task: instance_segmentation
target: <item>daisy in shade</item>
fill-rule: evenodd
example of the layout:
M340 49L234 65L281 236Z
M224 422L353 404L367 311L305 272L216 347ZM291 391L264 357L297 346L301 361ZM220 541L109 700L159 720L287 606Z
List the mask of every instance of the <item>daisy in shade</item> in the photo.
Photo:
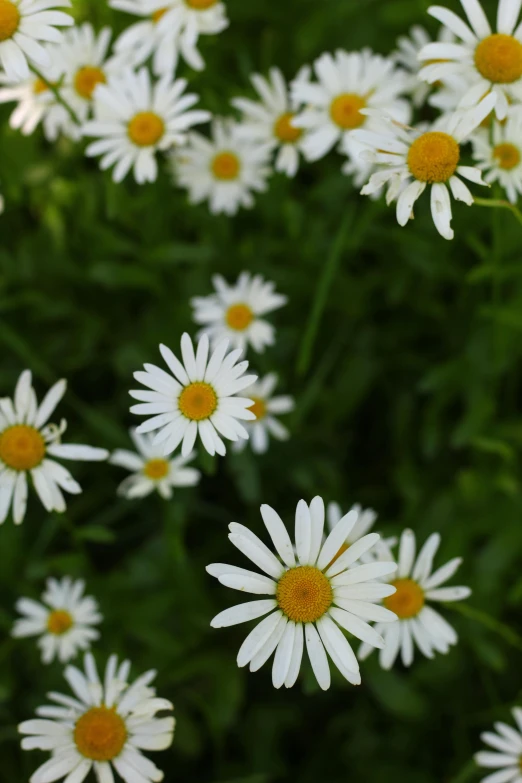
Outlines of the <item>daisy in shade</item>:
M473 204L473 196L460 177L485 186L480 168L460 165L461 145L490 113L495 100L494 96L489 95L472 110L464 113L460 112L443 117L428 130L422 131L406 127L389 120L387 124L388 133L378 133L362 130L354 131L354 135L369 147L373 147L373 152L368 154L373 164L381 164L381 169L372 175L361 193L369 196L388 184L387 204L397 199L397 222L404 227L412 217L414 204L429 185L431 193L431 212L436 229L447 240L453 239L454 233L451 227L452 214L450 194L456 199L469 205Z
M243 350L250 344L256 352L263 352L266 346L274 344L275 338L275 328L261 317L285 305L287 301L287 296L275 292L273 282L265 281L261 275L252 275L247 272L242 272L235 283L229 286L221 275L214 275L213 280L215 293L207 297L195 297L190 301L194 310L193 316L195 323L204 325L198 335L207 334L214 345L226 337L232 346Z
M207 111L189 109L199 100L196 94L183 94L187 84L185 79L171 80L167 76L152 85L147 69L143 69L135 73L129 70L108 76L108 83L99 83L94 93L94 103L95 119L85 123L83 130L84 135L98 138L85 149L88 156L101 156L100 168L107 169L114 165L113 176L114 182L121 182L132 168L137 183L153 182L157 177L156 153L185 142L188 128L208 120L210 116Z
M109 462L133 472L118 486L118 494L130 499L143 497L157 491L163 499L170 499L173 494L173 488L193 486L197 485L201 475L199 471L186 465L196 456L193 452L186 457L178 456L168 461L163 455L163 448L153 443L153 436L149 434L139 434L135 429L131 429L130 434L138 453L129 450L119 449L112 453Z
M355 519L355 523L349 534L341 546L337 555L338 556L344 553L347 549L361 538L371 531L374 526L377 516L376 512L371 509L364 509L358 504L354 504L350 510ZM327 507L327 522L329 531L333 530L343 516L343 513L339 504L335 502L330 502ZM395 545L396 540L394 537L380 540L377 546L385 545L389 548ZM361 562L368 562L374 560L375 556L375 552L371 551L366 553L360 558Z
M513 204L517 202L519 194L522 194L522 113L512 111L504 124L493 122L492 136L486 131L479 132L472 138L473 150L473 156L477 166L484 172L484 180L489 183L498 181L505 191L509 201Z
M248 437L248 433L239 420L253 420L256 416L248 409L253 403L252 399L234 396L257 380L257 376L244 374L248 366L248 361L237 363L242 351L237 349L227 354L228 340L221 341L209 356L209 340L207 334L200 338L195 352L190 336L186 332L181 339L182 363L166 345L160 345L160 351L172 375L154 365L144 364L144 371L134 372L134 377L138 382L147 387L146 391L130 391L130 395L141 402L131 407L131 413L152 416L137 428L139 434L158 430L153 440L154 445L162 444L162 452L164 456L172 453L182 443L182 456L188 458L199 435L205 449L212 455L226 453L226 447L220 435L232 441Z
M501 722L494 723L495 732L491 731L484 732L481 737L484 743L494 750L479 751L474 757L477 765L492 771L483 778L481 783L519 783L522 779L522 707L513 707L512 712L516 724L516 728Z
M471 594L470 588L462 586L443 587L444 583L452 577L462 562L462 558L455 558L436 570L432 571L434 557L440 544L440 534L433 534L428 538L416 557L416 541L414 532L406 529L400 537L397 575L391 583L396 589L395 593L384 599L384 606L397 615L399 622L390 627L377 623L375 630L384 636L385 644L380 653L380 663L383 669L391 669L400 651L402 662L406 667L413 663L415 645L427 658L432 658L435 652L447 653L452 645L457 644L457 635L452 626L436 611L430 606L430 602L448 602L464 600ZM364 642L359 651L359 657L364 660L372 651L372 646ZM381 545L377 559L389 560L391 553L388 548Z
M420 61L428 61L418 76L430 83L456 75L464 78L470 85L461 97L459 108L464 109L476 106L485 95L493 94L496 117L503 120L507 114L509 103L522 101L522 22L517 26L522 0L499 0L497 16L497 31L493 32L479 0L460 0L470 25L449 9L439 6L431 6L427 11L460 39L457 43L430 43L423 47L419 54Z
M24 370L17 383L13 400L6 398L0 399L0 523L4 522L12 505L14 524L22 523L26 511L28 488L27 474L29 473L39 498L47 511L65 512L66 505L62 490L72 494L80 494L81 488L68 471L53 458L93 461L105 460L109 454L106 450L85 445L61 444L60 439L67 426L66 420L62 420L59 426L49 423L49 419L66 390L66 381L62 379L51 388L39 406L32 384L32 376L30 370Z
M323 543L324 503L320 497L315 497L309 506L303 499L297 504L295 519L295 546L278 514L268 505L261 506L262 517L277 554L273 553L249 528L231 522L229 540L261 570L263 574L220 563L209 565L206 570L224 585L240 591L268 597L240 604L218 614L211 622L212 627L225 627L266 616L247 636L238 653L237 662L240 668L249 664L250 671L257 671L275 651L272 674L273 687L293 687L300 669L305 641L312 668L321 688L325 690L330 686L330 671L326 652L343 676L352 684L360 684L359 663L341 628L372 646L383 647L384 639L369 626L367 621L392 622L396 620L395 614L384 607L375 605L376 601L395 592L394 587L372 581L397 570L394 562L378 562L352 567L357 560L377 543L379 537L376 533L365 536L339 557L334 558L357 520L351 511L342 518Z
M0 0L0 63L9 79L28 79L30 74L30 65L47 67L51 64L49 53L41 42L56 42L61 40L61 34L57 27L72 25L74 20L69 14L51 9L62 6L71 6L70 0Z
M240 207L251 208L254 203L253 192L264 192L267 187L266 181L271 172L268 163L272 145L259 143L243 138L239 129L239 125L231 120L217 119L212 123L212 138L208 139L199 133L193 132L189 134L188 145L173 153L172 166L175 180L178 185L188 190L189 201L195 205L208 200L210 211L215 214L224 213L233 216Z
M255 414L255 421L246 423L246 428L249 433L249 440L253 452L259 454L265 453L268 449L270 436L281 441L287 440L290 434L287 428L275 416L290 412L295 408L295 402L292 396L286 395L273 396L273 392L277 384L278 379L276 373L270 373L247 388L247 393L255 401L249 409ZM235 451L242 451L245 445L245 441L237 441L233 447Z
M129 684L130 662L126 661L120 664L114 655L109 658L103 679L101 680L92 654L85 654L85 672L68 665L64 675L73 693L73 697L53 692L47 695L54 704L37 708L38 718L23 722L17 728L24 736L21 747L25 750L37 749L51 752L51 758L36 770L29 783L48 783L63 779L70 783L82 783L92 769L99 783L114 783L113 769L127 783L154 783L163 779L163 774L141 751L162 751L172 744L175 721L173 717L158 717L157 714L173 710L171 701L157 697L155 689L149 686L157 672L150 670Z
M41 649L43 663L48 664L56 657L63 663L74 657L78 651L88 649L93 641L99 638L99 632L93 627L99 624L103 619L98 610L98 605L94 598L84 595L85 583L81 580L73 581L70 576L59 580L48 578L41 604L29 598L21 598L17 601L16 608L24 616L15 622L12 631L12 636L17 638L39 636L38 645Z

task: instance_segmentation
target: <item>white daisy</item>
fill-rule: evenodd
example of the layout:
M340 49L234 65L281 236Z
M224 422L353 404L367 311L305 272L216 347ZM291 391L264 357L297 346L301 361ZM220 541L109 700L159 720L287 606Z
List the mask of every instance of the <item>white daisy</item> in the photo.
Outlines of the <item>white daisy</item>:
M130 391L130 395L141 403L130 408L132 413L153 416L138 427L137 431L141 433L159 430L153 441L154 445L163 444L163 455L171 454L182 442L182 457L188 457L199 435L206 450L212 455L226 453L226 447L220 435L232 441L248 437L248 433L238 419L252 420L256 417L249 409L254 400L234 396L252 384L258 377L244 374L248 366L248 361L237 363L242 351L237 349L227 354L228 340L221 341L209 356L209 338L205 335L198 340L196 353L189 335L185 332L181 339L182 363L166 345L160 345L160 351L172 375L154 365L144 364L145 371L134 372L134 378L147 387L147 391Z
M478 752L474 757L477 764L481 767L498 771L487 774L480 783L522 783L522 707L513 707L512 712L516 724L516 728L501 722L494 723L495 732L489 731L481 734L481 739L494 751L488 750Z
M64 467L52 458L92 461L105 460L109 454L106 450L85 445L63 444L59 441L68 424L63 418L59 426L47 423L66 390L66 381L62 379L52 386L39 406L32 384L31 372L27 370L21 374L16 386L14 400L7 398L0 399L0 524L4 522L12 504L14 524L20 524L25 516L28 490L27 473L30 473L36 491L46 511L65 512L66 504L61 490L74 494L81 493L81 487Z
M430 606L430 602L451 602L466 599L471 593L470 588L461 586L453 587L441 587L456 571L462 562L462 558L455 558L432 572L433 560L440 543L440 535L435 533L428 538L416 557L416 541L414 532L406 529L400 537L397 575L391 583L397 590L394 594L384 599L384 606L397 615L399 622L390 627L377 623L375 630L384 635L385 645L380 654L380 664L385 669L391 669L400 651L403 664L409 667L413 661L415 644L427 658L433 658L434 652L447 653L452 645L457 644L457 635L452 626ZM363 643L358 656L364 660L372 651L371 645ZM392 554L387 547L381 547L378 553L379 560L388 560Z
M352 684L360 684L359 663L341 628L371 645L383 647L383 639L366 621L392 622L398 619L392 612L373 603L395 592L392 586L371 581L397 570L394 562L380 562L350 567L380 539L376 533L362 538L340 557L335 557L356 521L352 511L344 516L323 543L324 503L320 497L315 497L309 506L303 499L297 504L295 519L295 549L285 526L278 514L268 505L260 506L263 520L277 552L277 556L249 529L237 523L230 523L229 540L263 571L263 575L233 566L220 563L209 565L206 570L224 585L241 591L270 597L237 605L218 614L211 622L212 627L229 626L268 615L246 638L238 653L237 662L240 667L250 664L250 671L257 671L275 650L272 676L274 687L293 687L299 673L305 641L312 668L321 689L327 689L331 683L327 652L341 673Z
M493 122L492 135L485 131L476 134L472 139L474 159L478 168L485 172L484 180L489 183L498 181L505 191L510 202L514 204L518 199L518 195L522 193L522 114L518 112L511 112L505 123Z
M46 67L50 65L50 58L47 49L39 42L56 42L61 40L61 33L55 27L72 25L74 20L69 14L51 9L72 5L69 0L0 0L0 63L9 79L28 79L30 74L30 65Z
M354 515L355 523L349 534L341 546L337 556L342 554L357 541L371 531L377 518L376 512L372 509L363 509L359 504L355 504L350 508L350 513ZM343 516L343 513L339 504L335 502L330 502L327 507L327 516L328 530L333 530ZM385 546L389 549L396 544L396 538L390 536L389 538L378 541L378 547ZM367 552L360 558L361 562L369 562L375 558L374 552Z
M29 598L20 598L16 604L16 608L24 617L16 620L12 630L12 636L17 638L39 636L38 645L41 649L43 663L49 664L56 656L62 664L74 657L78 651L88 649L93 641L99 638L99 632L93 626L98 625L103 619L98 610L98 605L94 598L84 595L85 583L81 580L73 581L71 577L64 577L59 581L52 578L48 578L46 589L42 596L43 605Z
M129 499L144 497L156 490L165 500L172 497L174 487L185 487L197 485L201 475L199 471L186 465L196 456L193 452L186 457L179 456L169 461L163 455L163 448L153 443L154 437L150 434L141 434L131 428L130 433L138 453L129 450L119 449L112 453L109 462L129 470L133 473L125 479L118 488L118 493Z
M443 117L428 130L422 131L406 127L392 121L387 124L387 133L377 133L361 129L353 132L357 139L373 148L374 153L367 153L374 164L382 164L382 168L371 176L369 182L360 193L370 195L388 183L387 204L397 199L397 222L404 227L413 216L413 206L427 186L431 186L431 210L435 227L444 238L450 240L455 235L451 226L452 214L450 192L456 200L462 201L471 206L474 197L458 175L477 184L486 185L478 168L460 165L461 145L490 113L495 99L490 94L473 109L464 113L458 112Z
M390 55L396 63L411 75L408 81L407 93L411 95L414 106L419 107L423 106L433 88L419 78L419 72L422 66L418 56L422 48L433 41L424 27L417 25L413 25L408 36L400 36L397 41L398 49ZM455 38L454 33L442 26L437 39L442 42L453 42Z
M94 94L95 119L84 124L83 134L99 139L86 147L87 156L101 156L100 168L107 169L114 165L113 180L120 183L132 167L136 181L140 184L154 181L157 177L156 153L186 141L186 130L196 124L205 122L211 117L207 111L189 109L198 101L198 96L190 93L183 95L187 83L185 79L171 80L166 76L152 85L149 72L144 68L136 73L129 71L110 75L106 84L98 84Z
M251 208L254 203L252 192L264 192L267 187L266 181L271 172L268 163L272 145L256 143L241 137L238 124L231 120L217 119L212 124L212 139L195 132L189 134L188 145L173 153L172 164L175 180L178 185L187 189L191 203L196 204L208 200L210 211L215 214L224 213L230 215L235 214L239 207Z
M85 673L72 666L66 667L64 675L75 697L53 692L47 695L54 704L37 708L37 718L23 722L17 727L20 733L29 736L22 738L23 750L37 749L51 752L51 758L36 770L29 783L49 783L65 778L68 783L82 783L92 769L99 783L114 783L113 769L128 783L154 783L163 779L163 774L141 751L159 751L168 748L172 743L175 722L173 717L157 717L157 713L173 710L171 701L156 696L156 690L149 686L157 673L151 669L129 685L130 662L125 661L119 665L116 655L109 658L103 680L99 676L92 654L85 654Z
M255 402L249 409L255 414L255 421L246 423L246 428L249 433L249 440L253 452L259 454L265 453L268 449L270 436L281 441L286 440L290 434L287 428L278 420L277 415L288 413L294 409L295 403L293 397L286 395L273 396L273 392L277 384L278 379L276 373L270 373L246 389L248 394ZM233 446L234 451L242 451L245 445L245 441L237 441Z
M244 350L250 344L256 352L263 352L266 345L273 345L275 341L275 328L269 323L260 317L286 304L287 297L274 291L274 283L264 280L262 276L243 272L238 278L235 284L229 286L221 275L214 275L213 281L216 292L206 297L195 297L190 301L194 310L193 316L195 323L204 325L198 335L207 334L214 346L226 337L232 346Z
M522 0L499 0L497 16L497 32L493 33L479 0L461 0L461 4L469 22L469 26L457 15L449 9L439 6L431 6L427 11L459 38L459 43L428 43L419 54L421 61L430 61L419 73L419 77L431 83L455 75L463 77L471 84L461 97L459 108L466 109L477 105L486 94L492 94L495 99L494 106L498 119L505 119L510 102L522 102L522 23L516 26L522 4Z

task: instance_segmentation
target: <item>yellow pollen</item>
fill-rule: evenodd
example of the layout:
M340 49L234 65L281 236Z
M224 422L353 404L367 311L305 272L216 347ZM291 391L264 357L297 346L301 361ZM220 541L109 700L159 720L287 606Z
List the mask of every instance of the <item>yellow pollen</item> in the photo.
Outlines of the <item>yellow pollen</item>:
M221 152L216 155L212 161L211 168L214 175L217 179L226 180L232 180L237 178L241 167L240 161L234 153L228 152Z
M103 762L110 761L119 755L125 744L127 737L127 731L123 719L112 709L103 706L91 708L77 720L74 730L74 741L80 754L89 759Z
M0 460L13 469L19 471L31 470L40 464L45 455L46 448L44 439L38 430L31 426L27 425L14 425L4 430L0 435Z
M18 28L20 21L20 14L17 5L9 0L0 0L0 42L11 38Z
M325 614L333 601L333 594L330 582L323 572L312 566L299 566L286 571L280 579L277 586L276 599L282 612L292 621L304 623L316 621Z
M143 472L149 479L158 480L164 478L169 472L170 467L169 462L165 459L158 458L149 460L144 466Z
M287 143L292 143L297 141L302 135L302 129L294 127L291 122L296 115L290 112L287 112L279 117L275 123L274 128L274 135L281 141Z
M476 68L484 78L493 83L512 83L518 80L522 75L522 44L514 37L510 35L495 33L482 40L476 47L474 57Z
M200 10L205 10L211 7L216 4L219 0L185 0L187 6L193 9Z
M74 81L74 86L77 93L82 97L87 100L91 99L94 89L98 84L106 82L106 78L103 72L100 68L92 66L85 66L77 70Z
M333 101L330 106L330 115L333 121L340 127L344 129L352 129L360 127L365 121L366 117L359 110L365 108L366 102L362 96L350 93L338 95Z
M54 610L50 612L47 622L47 628L50 633L56 635L62 635L72 627L73 623L73 619L69 612L65 610Z
M154 23L157 23L163 16L167 11L167 7L163 7L163 8L158 9L152 13L152 19Z
M138 146L143 147L151 146L157 143L163 137L165 130L165 126L163 121L158 115L153 112L146 111L137 113L128 124L128 135L132 142Z
M49 89L47 83L42 79L38 77L34 82L33 87L33 93L36 95L40 94L47 91Z
M505 170L511 170L518 166L521 161L521 154L520 149L513 144L509 143L501 143L494 147L493 152L493 156L499 167Z
M251 396L254 402L249 408L250 411L253 412L257 420L259 420L265 417L267 410L265 401L259 397Z
M429 183L447 182L454 173L460 160L460 148L457 142L451 135L436 131L425 133L415 140L410 147L407 161L410 172L417 180Z
M179 397L179 409L186 418L196 421L200 421L208 418L213 414L217 407L217 397L213 387L209 384L204 382L194 382L184 388Z
M349 549L350 544L345 542L341 546L338 551L336 555L335 555L327 566L325 570L328 570L333 563L346 551Z
M425 600L424 592L416 582L407 578L402 578L391 583L396 587L396 593L384 599L384 606L393 612L401 619L407 619L416 616L424 606Z
M249 326L253 319L254 315L250 307L244 304L240 303L239 304L231 305L226 312L225 319L228 326L237 331L243 331Z

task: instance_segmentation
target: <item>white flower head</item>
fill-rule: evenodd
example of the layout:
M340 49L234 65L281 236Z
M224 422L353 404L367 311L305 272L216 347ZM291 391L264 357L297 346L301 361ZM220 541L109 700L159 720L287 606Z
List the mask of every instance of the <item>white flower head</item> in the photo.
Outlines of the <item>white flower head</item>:
M163 499L171 499L174 487L186 487L198 485L201 472L186 465L195 458L195 454L191 453L186 457L178 456L170 460L166 459L163 454L163 446L153 444L154 437L150 433L142 434L131 428L130 433L138 453L129 450L119 449L112 453L109 461L113 464L127 469L133 472L118 486L118 493L129 499L140 498L157 491Z
M323 543L325 515L324 502L316 496L309 505L302 499L297 505L295 519L295 547L283 522L277 513L268 505L261 506L262 518L275 548L276 555L249 529L237 523L229 524L229 540L265 573L261 574L222 563L209 565L206 570L224 585L240 591L269 597L240 604L218 614L211 622L212 627L224 627L266 616L247 636L238 653L237 662L240 667L249 665L250 671L257 671L275 651L272 675L274 687L293 687L299 674L305 641L312 668L321 689L330 687L330 671L326 652L341 673L352 684L360 684L359 663L341 628L369 644L381 648L384 644L382 637L371 628L367 621L394 622L397 616L375 602L396 592L392 586L375 582L375 578L393 573L397 568L394 562L378 562L352 567L357 560L377 543L379 537L376 533L365 536L340 556L336 555L356 521L354 513L350 512L342 518Z
M272 395L278 380L276 373L269 373L245 390L255 403L249 408L255 414L255 421L244 423L249 435L249 442L254 453L261 454L268 450L270 437L282 441L287 440L290 434L288 430L279 420L277 416L291 412L295 406L294 398L288 395ZM234 451L242 451L245 445L245 441L237 441L233 446Z
M17 729L25 736L21 743L24 750L37 749L50 752L52 756L30 777L30 783L44 783L65 779L69 782L82 783L93 769L99 783L114 783L113 769L127 783L154 783L163 779L163 774L141 751L162 751L172 744L175 721L173 717L160 717L156 715L173 709L172 703L166 699L157 697L155 689L149 686L156 676L152 669L129 684L130 663L126 660L120 664L114 655L109 658L103 679L99 676L93 656L89 652L85 657L85 672L69 665L65 670L65 677L75 697L52 692L47 696L54 704L37 708L38 718L22 722Z
M138 433L158 431L153 440L154 445L162 443L164 456L170 454L182 443L182 457L188 457L199 435L205 449L212 455L226 453L226 447L220 435L232 441L248 437L248 433L239 420L252 420L256 417L249 409L254 400L235 396L254 382L258 376L244 375L249 361L237 362L243 351L237 349L227 354L228 340L222 340L209 356L209 340L207 334L200 338L195 352L190 336L186 332L181 339L182 363L166 345L160 345L160 351L172 375L154 365L144 364L144 371L135 372L133 377L148 389L130 391L130 395L141 402L131 407L131 413L153 416L138 427Z
M83 134L98 138L86 148L87 156L101 156L100 168L106 169L114 165L113 176L114 182L121 182L132 168L137 183L154 182L157 177L157 167L156 154L173 146L185 143L187 130L194 125L207 121L210 116L208 112L200 110L190 110L198 100L198 96L190 93L183 94L187 84L185 79L172 80L166 76L152 84L149 73L144 67L136 73L130 70L110 75L106 84L99 84L94 92L94 103L95 119L84 123Z
M212 124L212 135L210 139L196 132L190 133L187 146L173 152L172 165L175 181L179 186L187 189L190 203L198 204L208 200L210 211L215 214L224 213L233 216L240 207L251 208L254 203L253 192L264 192L267 187L267 179L271 172L268 163L271 151L271 145L258 143L243 138L239 132L239 125L230 119L215 119Z
M350 513L354 515L355 522L349 534L341 546L337 556L343 554L347 549L372 530L377 519L377 513L372 509L363 509L360 504L355 504L350 508ZM343 513L339 504L335 502L329 502L327 508L327 517L328 529L332 530L343 516ZM384 545L389 548L393 547L396 543L396 538L390 537L377 542L379 547ZM368 562L373 560L375 556L374 551L367 552L360 558L361 562Z
M522 778L522 708L517 706L511 709L517 728L500 721L494 724L495 731L488 731L481 734L481 740L492 749L478 752L474 757L476 762L479 766L492 771L483 778L481 783L518 783Z
M419 72L422 66L418 56L423 47L432 41L430 36L424 27L415 24L406 36L400 36L397 41L397 50L392 53L391 58L410 75L407 85L407 93L411 95L414 106L419 107L424 106L432 87L419 78ZM455 38L454 34L443 26L438 33L438 40L444 42L453 42Z
M85 445L63 444L59 440L67 425L63 419L59 426L47 422L66 391L66 381L62 379L51 387L39 406L32 384L32 374L26 369L20 376L15 389L14 400L7 398L0 399L0 524L4 522L12 504L14 524L22 523L26 511L28 488L27 474L29 473L40 500L47 511L64 512L66 507L62 490L72 494L81 493L81 487L64 467L52 458L92 461L105 460L109 454L106 450Z
M522 194L522 113L518 111L511 111L504 124L493 120L491 140L488 131L479 132L471 139L473 146L473 156L478 168L484 171L484 180L489 183L498 181L505 191L509 201L513 204L517 202L519 194Z
M433 658L435 652L447 653L452 645L457 644L457 634L453 628L430 604L434 602L448 602L464 600L471 594L471 590L465 586L443 587L444 583L452 577L462 562L462 558L454 558L433 572L433 560L440 544L440 536L436 533L430 535L416 557L416 540L414 532L408 529L401 534L399 546L397 575L391 583L397 589L394 594L384 599L384 606L397 615L399 622L390 627L377 623L375 630L384 635L385 645L380 652L380 665L385 669L391 669L400 651L402 662L406 667L413 663L415 645L427 658ZM372 646L363 643L359 652L359 658L366 658L372 651ZM391 553L387 546L381 546L377 559L389 559Z
M70 577L64 577L60 581L49 577L41 604L29 598L20 598L16 604L17 610L24 616L16 621L12 630L12 636L18 638L39 636L38 645L41 649L43 663L49 664L56 657L63 663L76 656L78 651L88 649L93 641L99 638L99 632L95 627L103 619L98 610L98 605L94 598L84 595L85 583L81 580L74 580Z

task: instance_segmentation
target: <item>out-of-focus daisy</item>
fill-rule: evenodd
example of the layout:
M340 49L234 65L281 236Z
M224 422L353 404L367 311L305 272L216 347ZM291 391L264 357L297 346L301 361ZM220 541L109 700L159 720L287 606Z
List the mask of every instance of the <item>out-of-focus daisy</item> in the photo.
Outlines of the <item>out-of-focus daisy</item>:
M481 734L481 739L494 751L488 750L478 752L474 757L477 764L481 767L491 770L498 770L487 774L480 783L518 783L522 778L521 770L522 754L522 708L514 706L512 713L516 724L516 728L501 722L494 723L495 732L488 731Z
M172 163L175 180L178 185L187 189L190 202L196 204L208 200L210 211L215 214L222 213L234 215L240 207L252 208L254 201L252 192L262 192L266 190L270 168L268 164L271 150L271 144L256 143L241 136L238 124L231 120L215 119L212 125L212 139L195 132L189 134L188 145L173 152Z
M261 574L222 563L209 565L206 570L224 585L240 591L269 597L237 605L218 614L211 622L212 627L229 626L269 615L245 638L237 657L238 666L250 665L250 671L257 671L275 651L272 675L275 688L293 686L299 673L305 641L312 668L321 689L327 689L331 683L327 652L341 673L352 684L360 684L359 663L341 628L375 647L383 647L383 639L366 621L393 622L396 614L374 602L395 592L392 586L373 582L376 578L393 573L397 569L394 562L379 562L351 567L363 554L374 546L379 539L377 534L366 535L339 557L334 559L356 521L354 513L350 512L342 518L323 543L325 514L323 500L316 496L309 505L303 499L297 504L295 519L295 547L280 516L268 505L261 506L261 514L276 551L276 555L249 529L237 523L230 523L229 540L265 573Z
M411 75L407 90L412 97L413 104L418 108L425 104L432 87L419 78L419 72L422 66L418 56L423 47L432 41L430 36L424 27L415 24L410 30L409 35L399 37L397 41L398 49L390 55L396 63ZM442 42L453 42L455 38L454 34L448 29L442 26L437 39ZM443 83L439 82L439 87Z
M57 7L71 5L70 0L0 0L0 63L9 79L28 79L30 74L29 64L46 67L51 64L49 54L42 42L56 42L61 40L61 34L57 27L72 25L74 20L68 13L52 10Z
M156 153L185 142L188 128L208 120L211 116L207 111L189 109L198 101L198 96L190 93L183 94L187 84L185 79L171 80L166 76L152 85L147 69L143 68L136 73L129 70L109 76L106 84L99 83L94 93L95 119L87 122L83 127L84 135L98 138L86 148L87 156L101 156L100 168L106 169L114 165L113 180L119 182L132 170L138 184L155 181L157 174Z
M225 337L233 347L244 349L250 344L256 352L262 352L267 345L272 345L275 340L275 328L269 323L260 317L286 304L287 297L274 291L274 283L263 279L261 275L252 276L247 272L242 272L235 283L229 286L221 275L214 275L213 281L216 292L206 297L195 297L190 301L194 309L193 317L195 322L204 325L198 335L207 334L214 346Z
M374 150L371 159L374 164L381 164L384 168L373 174L361 193L368 196L388 184L387 203L397 199L397 222L404 227L413 216L414 204L429 184L431 191L431 210L434 223L440 235L449 240L455 235L451 226L452 214L450 192L456 200L463 201L470 206L473 202L473 195L459 177L467 179L475 183L485 185L479 168L459 165L461 153L460 145L467 140L476 127L488 116L496 99L490 94L473 109L464 113L458 112L443 117L429 130L423 132L389 121L387 133L377 133L361 129L353 132L355 136Z
M163 447L153 444L153 436L149 434L141 434L131 428L130 433L138 453L129 450L119 449L114 452L109 459L111 463L130 470L132 474L125 479L118 488L118 493L129 499L144 497L156 490L165 500L172 497L174 487L185 487L198 485L201 472L186 465L194 458L195 454L191 453L186 457L179 456L168 461L163 455Z
M507 196L511 203L516 203L519 195L522 191L522 114L518 112L511 112L504 124L493 122L492 135L491 139L488 131L479 132L472 138L473 154L477 167L484 171L484 180L489 183L498 181L506 192Z
M278 379L276 373L269 373L251 386L245 391L254 401L250 409L255 415L255 421L246 423L246 428L249 433L249 440L253 452L258 454L265 453L268 448L270 436L282 441L288 439L290 432L275 416L293 411L295 405L293 397L286 395L273 396L273 392L277 384ZM242 451L247 442L238 440L233 447L235 451Z
M397 615L399 622L390 627L377 623L375 629L384 636L385 644L380 653L380 664L385 669L391 669L400 651L403 664L409 667L413 661L415 645L427 658L433 658L434 652L447 653L452 645L457 644L457 635L452 626L436 611L430 606L430 602L451 602L466 599L471 593L470 588L462 586L442 587L445 582L452 577L462 562L462 558L455 558L432 572L434 557L440 544L440 536L434 533L428 538L416 557L416 541L414 532L406 529L400 537L397 575L391 583L396 589L395 593L384 599L384 606ZM366 658L372 651L371 645L363 643L359 652L359 658ZM378 555L380 559L388 560L392 553L387 547L381 546Z
M355 522L349 534L341 546L336 557L342 554L357 541L371 531L374 526L377 516L376 512L372 509L364 509L358 504L354 504L349 512L354 515ZM328 529L332 530L343 516L343 513L339 504L335 502L330 502L327 507L327 519ZM396 539L391 537L386 539L381 539L377 546L385 545L389 548L395 545ZM373 551L364 554L360 557L361 562L368 562L374 560L375 554Z
M73 581L69 576L59 580L48 578L46 589L42 596L42 604L28 598L20 598L16 604L16 608L24 616L15 622L11 635L16 638L39 636L38 644L42 652L42 661L48 665L56 656L62 663L74 658L78 651L88 649L93 641L99 638L99 632L93 627L99 624L103 619L98 610L98 605L94 598L84 595L85 583L81 580Z
M522 24L517 25L522 0L499 0L497 16L497 30L494 34L479 0L460 0L470 25L449 9L439 6L431 6L427 11L459 38L459 43L430 43L423 47L419 54L420 60L429 62L420 70L419 77L431 83L455 75L464 77L470 85L461 98L459 108L469 108L477 105L485 95L492 94L495 99L495 111L498 119L505 119L509 103L522 101Z
M257 380L257 376L244 374L248 366L248 361L237 363L242 351L237 349L227 354L228 340L221 341L209 356L209 340L206 334L199 339L196 352L189 336L186 332L181 339L182 363L166 345L160 345L160 351L172 375L154 365L144 364L145 371L134 372L134 378L149 390L130 391L130 395L141 403L131 407L131 412L152 417L139 426L137 432L142 433L159 430L153 441L154 445L163 444L163 455L171 454L182 442L182 457L188 457L199 435L206 450L212 455L226 453L226 447L220 435L232 441L248 437L248 433L239 420L253 420L256 416L248 409L253 403L252 399L234 396Z
M47 422L66 390L66 381L62 379L49 390L39 406L33 389L31 372L27 370L21 374L16 386L14 400L7 398L0 399L0 523L4 522L12 505L14 523L22 523L26 511L28 488L27 474L29 473L40 500L47 511L63 512L67 506L61 490L74 494L81 493L81 488L68 471L52 458L92 461L105 460L109 454L106 450L85 445L61 444L60 439L67 426L66 420L62 420L59 426Z
M128 783L151 783L163 780L163 774L141 751L159 751L168 748L172 743L175 722L173 717L157 717L157 713L173 710L172 702L156 696L156 690L150 686L157 672L150 670L129 684L130 662L125 661L119 665L115 655L109 658L103 679L99 676L92 654L85 654L85 673L72 666L66 668L65 677L75 697L52 692L47 695L54 704L37 708L38 718L23 722L17 727L20 733L27 736L22 739L22 749L27 750L37 749L51 752L51 758L36 770L29 783L48 783L66 778L67 783L82 783L92 769L99 783L114 783L113 769Z

